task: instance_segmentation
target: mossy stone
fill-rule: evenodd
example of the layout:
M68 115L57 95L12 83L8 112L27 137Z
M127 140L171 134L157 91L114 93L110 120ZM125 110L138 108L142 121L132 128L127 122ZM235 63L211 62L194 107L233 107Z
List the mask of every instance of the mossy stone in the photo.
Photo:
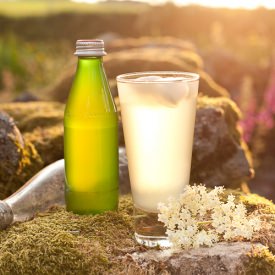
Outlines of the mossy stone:
M158 274L172 274L169 265L165 265L160 261L146 267L138 266L133 262L132 258L127 256L135 252L143 252L151 250L136 244L133 237L134 233L132 211L132 198L128 195L120 198L119 211L105 213L93 216L82 216L67 212L61 207L54 207L48 212L39 214L31 221L16 224L4 231L0 232L0 274L108 274ZM232 193L247 206L249 213L256 211L259 215L263 216L272 227L260 232L253 241L267 245L266 251L252 251L245 259L248 274L273 274L275 265L274 256L274 247L268 247L274 237L274 227L275 218L274 214L275 206L269 201L257 195L247 195L239 191L228 190L227 194ZM266 235L273 235L268 242Z

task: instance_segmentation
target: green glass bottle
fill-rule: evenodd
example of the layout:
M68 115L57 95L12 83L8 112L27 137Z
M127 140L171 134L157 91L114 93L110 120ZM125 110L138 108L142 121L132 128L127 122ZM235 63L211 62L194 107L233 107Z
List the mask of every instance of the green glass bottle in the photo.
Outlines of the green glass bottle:
M66 182L65 195L67 210L80 214L94 214L117 209L118 203L118 135L117 133L118 121L117 113L103 66L103 56L106 55L104 48L104 42L101 40L78 40L76 43L76 51L75 53L78 57L78 63L76 72L65 110L64 119L64 151Z

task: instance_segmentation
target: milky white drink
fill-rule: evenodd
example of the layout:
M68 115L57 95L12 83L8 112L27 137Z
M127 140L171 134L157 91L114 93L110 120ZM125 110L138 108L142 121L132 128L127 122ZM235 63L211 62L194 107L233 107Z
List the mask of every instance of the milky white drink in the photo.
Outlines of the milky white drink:
M159 202L165 202L169 196L173 196L181 193L185 185L189 184L190 171L194 128L196 107L196 101L198 90L198 75L189 73L165 72L149 72L147 73L126 74L118 77L118 87L127 154L128 158L130 179L133 198L135 207L150 212L157 212L157 206Z

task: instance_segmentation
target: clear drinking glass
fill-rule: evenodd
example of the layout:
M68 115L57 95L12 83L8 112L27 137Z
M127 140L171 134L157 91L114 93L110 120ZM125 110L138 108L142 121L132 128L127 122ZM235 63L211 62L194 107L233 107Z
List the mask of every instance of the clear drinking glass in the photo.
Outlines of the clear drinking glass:
M189 184L194 128L199 79L199 74L180 72L161 71L159 72L143 72L123 74L117 77L118 90L120 101L121 111L128 162L131 187L135 211L135 237L137 242L151 247L158 245L165 247L170 246L163 224L158 221L158 203L167 201L170 196L176 196L183 191L185 185Z

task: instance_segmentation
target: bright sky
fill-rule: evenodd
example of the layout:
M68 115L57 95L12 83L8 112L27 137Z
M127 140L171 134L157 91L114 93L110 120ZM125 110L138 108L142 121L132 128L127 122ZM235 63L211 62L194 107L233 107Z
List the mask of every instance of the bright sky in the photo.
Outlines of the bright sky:
M212 7L219 7L238 8L242 8L253 9L259 7L265 7L269 9L275 9L275 0L138 0L141 2L148 2L152 4L162 4L168 2L172 2L178 5L182 5L195 4ZM100 0L74 0L72 1L79 2L89 2L91 3L100 2Z

